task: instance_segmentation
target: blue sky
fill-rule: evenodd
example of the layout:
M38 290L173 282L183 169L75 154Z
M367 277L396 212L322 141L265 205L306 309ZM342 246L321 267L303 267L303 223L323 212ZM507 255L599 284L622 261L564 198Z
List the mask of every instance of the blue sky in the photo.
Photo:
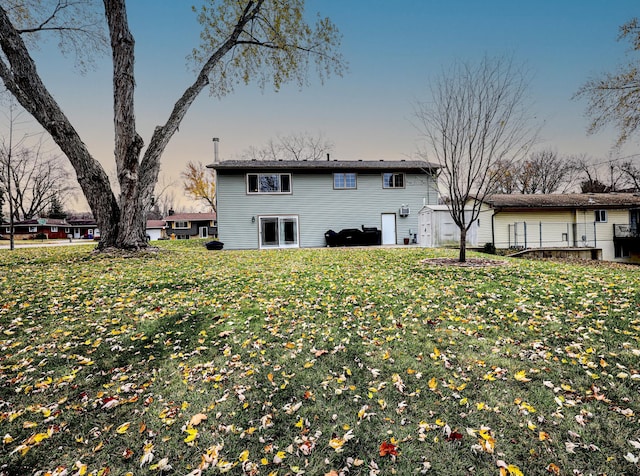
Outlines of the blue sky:
M331 77L323 86L312 79L310 87L301 90L290 84L277 93L268 88L262 92L256 85L238 86L235 92L219 101L203 93L193 106L164 155L161 167L165 176L177 179L189 160L210 163L213 157L212 137L219 137L221 159L235 158L249 146L261 146L275 136L296 133L321 134L335 144L333 158L349 160L401 159L415 156L420 144L419 131L411 124L415 102L429 98L429 81L455 60L472 61L484 56L511 55L531 73L531 97L535 116L544 123L540 137L540 147L552 148L562 155L587 154L596 158L608 159L613 138L612 131L586 136L585 103L570 99L584 81L627 61L628 44L616 41L619 26L640 12L639 0L539 0L528 2L508 0L307 0L307 11L331 17L343 34L342 52L350 67L344 77ZM136 110L140 133L147 143L154 127L164 122L175 100L193 79L185 58L198 41L198 25L187 1L133 0L129 2L129 19L136 42L136 71L137 77ZM109 57L98 63L98 68L82 76L72 71L70 61L60 61L49 46L37 54L42 76L85 140L92 153L104 163L107 170L113 170L112 149L111 79ZM624 148L622 154L634 154L637 143Z

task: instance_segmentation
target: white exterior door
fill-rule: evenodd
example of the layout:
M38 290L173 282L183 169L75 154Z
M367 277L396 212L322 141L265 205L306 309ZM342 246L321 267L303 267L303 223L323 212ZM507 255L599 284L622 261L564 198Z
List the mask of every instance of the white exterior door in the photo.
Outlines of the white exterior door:
M433 234L432 232L433 228L432 223L433 215L433 211L429 210L423 210L419 215L419 240L420 246L425 247L433 247Z
M206 227L199 227L199 237L202 238L208 238L208 228Z
M382 245L388 245L397 244L396 231L396 217L395 213L386 213L381 215Z

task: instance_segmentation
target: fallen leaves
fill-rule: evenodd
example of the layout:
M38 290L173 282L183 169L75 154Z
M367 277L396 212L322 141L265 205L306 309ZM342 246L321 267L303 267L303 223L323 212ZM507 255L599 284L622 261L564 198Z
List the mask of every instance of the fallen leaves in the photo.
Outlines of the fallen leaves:
M71 254L40 259L23 254L26 264L0 254L0 265L14 269L15 281L0 278L0 384L7 391L0 396L1 459L15 465L37 460L41 474L123 474L146 471L200 476L207 473L258 474L445 474L455 470L510 476L533 473L568 474L588 466L596 472L632 473L640 455L636 429L639 409L634 388L640 378L638 271L625 271L624 280L609 271L523 262L486 268L426 267L419 264L425 250L331 250L304 250L288 252L205 254L187 244L166 244L180 251L133 262L123 259L101 261Z

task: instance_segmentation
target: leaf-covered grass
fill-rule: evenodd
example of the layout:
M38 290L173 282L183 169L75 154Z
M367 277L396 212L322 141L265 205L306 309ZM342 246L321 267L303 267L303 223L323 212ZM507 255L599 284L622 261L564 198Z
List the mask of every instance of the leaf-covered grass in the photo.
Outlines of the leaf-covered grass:
M28 249L0 254L0 475L45 474L245 474L249 475L504 474L638 474L640 450L640 267L507 260L503 266L468 268L429 265L424 258L448 256L444 251L417 249L330 249L247 252L210 252L198 242L162 242L160 253L134 257L93 255L89 247Z

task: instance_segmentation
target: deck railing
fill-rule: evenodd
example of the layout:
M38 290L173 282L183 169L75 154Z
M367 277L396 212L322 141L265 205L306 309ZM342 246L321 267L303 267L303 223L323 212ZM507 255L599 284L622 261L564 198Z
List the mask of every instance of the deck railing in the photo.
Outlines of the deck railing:
M622 225L614 224L614 238L640 238L640 227L636 224L626 224Z

